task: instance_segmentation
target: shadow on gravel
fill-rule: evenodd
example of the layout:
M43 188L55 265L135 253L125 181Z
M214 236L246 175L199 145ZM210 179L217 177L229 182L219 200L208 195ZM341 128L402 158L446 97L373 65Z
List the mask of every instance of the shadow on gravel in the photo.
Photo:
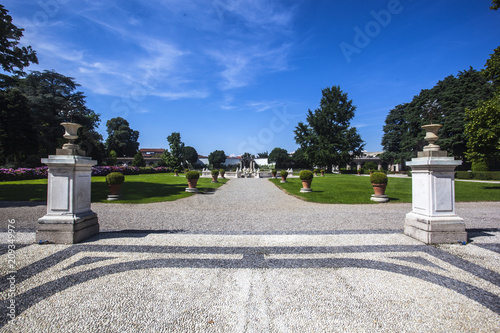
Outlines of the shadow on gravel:
M87 239L80 243L88 243L97 241L102 239L125 238L142 238L146 237L151 234L173 234L182 233L186 230L136 230L128 229L126 230L122 230L116 231L110 230L106 231L102 231L98 234L94 236Z
M16 207L31 207L42 206L46 206L47 202L45 201L0 201L0 208L4 208L11 207L9 208Z
M483 228L479 229L466 229L466 230L468 234L468 239L470 243L474 242L474 238L481 237L492 237L496 236L492 233L495 232L500 232L500 228Z

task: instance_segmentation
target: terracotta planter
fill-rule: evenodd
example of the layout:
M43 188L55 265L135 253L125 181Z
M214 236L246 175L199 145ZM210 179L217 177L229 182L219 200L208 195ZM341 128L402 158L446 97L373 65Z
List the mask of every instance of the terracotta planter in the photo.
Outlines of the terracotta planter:
M281 176L281 180L282 178L281 182L286 182L287 177L285 176Z
M175 176L179 176L177 171L176 173L175 171Z
M198 180L199 179L190 179L186 180L188 181L188 188L196 188Z
M118 184L116 185L108 185L109 190L111 195L119 195L121 191L122 184Z
M324 172L321 172L321 176L324 176Z
M212 181L213 183L217 183L218 181L218 176L212 176Z
M312 180L302 180L302 184L304 189L310 189L311 187Z
M375 195L384 195L386 190L387 184L373 184L372 182L372 184L374 191Z

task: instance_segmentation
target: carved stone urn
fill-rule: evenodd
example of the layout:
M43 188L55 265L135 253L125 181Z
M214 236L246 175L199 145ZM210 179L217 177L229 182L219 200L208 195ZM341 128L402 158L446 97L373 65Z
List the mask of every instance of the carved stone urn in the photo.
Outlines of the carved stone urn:
M439 139L437 138L439 138L437 134L438 130L443 126L440 124L428 124L421 127L426 131L426 135L424 139L429 143L429 144L422 149L425 151L439 151L440 147L434 143Z
M81 125L76 123L64 122L60 124L64 127L65 131L65 132L63 136L67 141L68 139L68 143L64 144L62 148L63 149L71 149L75 150L79 149L79 146L73 143L78 137L77 133L79 128L83 126Z

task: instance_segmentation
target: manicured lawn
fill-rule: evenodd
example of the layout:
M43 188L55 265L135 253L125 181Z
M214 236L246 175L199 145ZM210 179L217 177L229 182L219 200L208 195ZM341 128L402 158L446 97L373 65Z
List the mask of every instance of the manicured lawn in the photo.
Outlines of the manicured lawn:
M300 179L296 178L289 178L287 183L282 184L279 179L271 179L272 182L286 191L307 201L323 203L352 204L375 203L369 199L373 193L373 189L369 181L368 177L353 175L346 175L328 174L324 177L319 176L314 178L311 187L314 192L308 193L299 193L302 186ZM456 201L500 201L500 184L493 184L455 181L456 195ZM391 202L411 202L411 178L398 178L390 177L386 191L386 193L389 197Z
M176 177L172 174L143 174L139 175L126 175L124 184L122 188L122 200L112 202L114 203L147 203L167 201L171 201L190 196L194 194L185 192L187 185L187 181L183 175ZM36 180L31 180L11 182L0 182L0 201L46 201L47 183L47 179L40 179ZM106 200L109 191L106 184L105 177L92 177L92 189L91 198L92 202L101 202L112 203ZM211 183L211 179L207 178L200 178L197 187L200 193L206 193L212 191L226 183L228 179L219 179L219 183Z

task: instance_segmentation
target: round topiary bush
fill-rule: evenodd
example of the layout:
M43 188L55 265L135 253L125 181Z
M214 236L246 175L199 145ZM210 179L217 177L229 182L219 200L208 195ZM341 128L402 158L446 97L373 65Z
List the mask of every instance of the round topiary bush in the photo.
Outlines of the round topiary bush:
M276 169L272 169L271 172L274 177L277 173L277 170Z
M320 170L316 168L312 171L316 174L320 171Z
M108 185L120 185L124 183L125 178L123 174L119 172L110 172L106 177L106 181Z
M174 173L179 173L179 169L174 169Z
M282 177L286 177L285 178L288 176L288 172L286 170L282 170L280 173L281 178Z
M299 178L302 180L312 180L314 175L313 174L310 170L302 170L299 175Z
M387 184L388 180L388 178L386 174L382 172L373 172L370 176L370 182L373 184Z
M220 169L219 172L222 177L225 175L225 169Z
M212 170L211 173L212 176L218 176L219 175L219 171L217 170Z
M194 171L194 170L192 171L188 171L186 174L186 179L199 179L200 175L198 171Z

